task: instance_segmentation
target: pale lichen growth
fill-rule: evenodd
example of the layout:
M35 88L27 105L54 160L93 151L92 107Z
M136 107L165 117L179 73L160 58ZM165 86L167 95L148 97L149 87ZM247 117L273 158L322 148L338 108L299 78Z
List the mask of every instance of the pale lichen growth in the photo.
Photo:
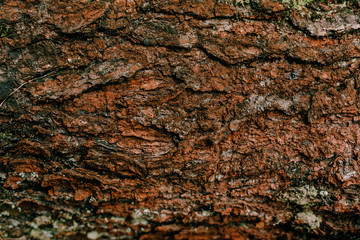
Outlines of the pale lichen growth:
M223 3L235 6L244 6L250 3L250 0L218 0L219 3Z
M299 10L300 10L308 4L314 1L312 0L282 0L282 3L287 4L292 8Z
M305 206L311 204L311 201L315 198L317 197L318 193L317 189L313 186L305 185L304 186L290 189L282 195L283 199L297 204L301 206Z
M309 3L313 2L313 0L283 0L280 2L289 6L289 7L294 9L301 10L301 8L306 6ZM220 3L224 3L229 5L238 6L245 6L250 4L251 0L216 0Z
M312 229L314 229L319 228L322 221L322 218L317 216L312 212L308 211L304 212L301 212L296 215L296 219L297 219L306 224Z

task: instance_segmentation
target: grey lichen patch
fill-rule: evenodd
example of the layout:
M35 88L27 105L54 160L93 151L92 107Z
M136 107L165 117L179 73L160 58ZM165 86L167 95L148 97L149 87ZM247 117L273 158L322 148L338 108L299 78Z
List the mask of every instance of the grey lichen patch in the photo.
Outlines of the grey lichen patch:
M282 0L281 2L285 4L287 4L293 9L301 10L301 8L306 6L308 4L314 1L312 0Z
M244 6L249 4L250 2L250 0L217 0L219 3L223 3L235 6Z
M271 96L267 96L252 94L249 98L244 101L245 105L244 109L243 114L251 114L251 115L266 111L267 110L278 110L283 112L286 114L291 114L293 110L294 104L296 103L295 99L285 99L280 97L276 95Z
M124 223L126 220L127 219L123 217L119 217L113 216L112 215L111 220L118 223Z
M301 212L296 215L296 219L302 222L303 223L307 224L312 230L320 227L321 221L322 223L322 218L315 215L313 212L309 211L304 211L306 212Z
M137 225L146 225L149 223L148 219L153 219L157 214L158 216L158 212L155 212L148 209L135 209L135 210L132 214L132 224Z
M148 223L148 222L145 218L141 217L133 217L132 221L131 223L135 225L147 225Z
M21 173L18 173L18 177L19 176L24 180L32 182L37 182L39 179L39 175L35 172L27 173L23 172L19 172Z
M100 233L96 231L92 231L88 233L87 234L87 238L91 240L95 240L101 237Z
M38 226L42 226L51 224L52 221L51 216L47 216L44 215L40 216L39 216L34 219L34 221Z
M200 218L204 219L210 217L214 214L214 212L206 210L198 212L195 212L195 216L198 218Z
M307 5L309 3L313 2L313 0L279 0L281 1L277 1L277 2L288 5L290 8L299 10L303 7ZM243 6L250 5L250 4L252 0L217 0L217 2L222 3L223 3L234 6Z
M285 193L282 194L282 198L286 201L292 202L304 207L311 205L313 199L317 198L318 193L317 189L313 186L308 185L304 185L304 186L293 188L288 189Z
M4 212L0 212L0 217L2 217L5 216L3 217L10 216L10 213L7 211L2 211Z
M360 29L360 16L351 10L337 5L329 6L330 10L325 12L321 11L316 11L300 12L300 15L294 15L290 17L292 24L309 33L310 35L318 37L323 37L333 35L337 35L342 34Z
M44 230L40 229L33 229L32 231L31 229L30 235L31 239L44 240L49 240L53 239L53 234L49 231Z

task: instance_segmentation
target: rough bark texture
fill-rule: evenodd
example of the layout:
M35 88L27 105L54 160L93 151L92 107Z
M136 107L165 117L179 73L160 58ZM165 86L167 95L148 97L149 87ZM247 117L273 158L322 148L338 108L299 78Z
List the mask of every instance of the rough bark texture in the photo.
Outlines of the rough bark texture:
M359 162L360 140L359 88L360 80L360 36L359 1L329 2L258 0L242 1L217 0L0 0L0 118L0 224L3 237L26 239L326 239L359 239L360 223L360 166Z

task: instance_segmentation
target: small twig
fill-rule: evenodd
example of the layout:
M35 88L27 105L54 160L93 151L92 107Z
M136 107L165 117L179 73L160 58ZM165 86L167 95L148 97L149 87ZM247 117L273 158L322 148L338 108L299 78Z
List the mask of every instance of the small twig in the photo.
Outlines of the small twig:
M0 109L2 106L6 101L6 100L19 90L21 88L28 83L29 83L34 80L30 80L29 82L26 82L22 84L10 93L0 104Z
M31 79L28 81L23 83L9 94L0 104L0 109L8 99L10 97L21 89L23 86L36 80L38 80L48 76L53 73L57 71L58 70L53 70L55 71L52 71L42 76Z

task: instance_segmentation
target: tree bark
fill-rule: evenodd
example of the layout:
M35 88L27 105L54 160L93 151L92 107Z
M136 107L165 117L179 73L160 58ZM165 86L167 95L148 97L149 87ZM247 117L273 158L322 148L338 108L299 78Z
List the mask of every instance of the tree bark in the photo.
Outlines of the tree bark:
M359 239L360 178L359 173L360 129L359 101L360 30L359 1L338 2L257 0L232 1L228 0L58 0L0 0L0 220L1 239L283 239Z

